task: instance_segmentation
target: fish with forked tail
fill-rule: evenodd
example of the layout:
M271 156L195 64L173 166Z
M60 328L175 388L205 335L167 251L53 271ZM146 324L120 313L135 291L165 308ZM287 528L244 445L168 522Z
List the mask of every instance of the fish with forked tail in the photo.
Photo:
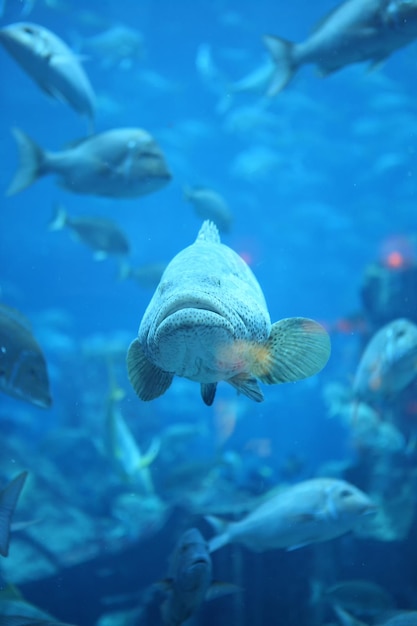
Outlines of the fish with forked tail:
M278 37L267 35L263 38L275 64L275 70L268 89L268 95L272 96L284 89L301 66L307 64L316 64L321 74L325 76L350 64L368 61L374 66L380 63L396 50L412 42L417 36L417 0L347 0L335 7L319 24L309 37L301 43L294 43Z
M128 348L127 363L129 379L139 398L148 401L162 395L169 387L175 375L200 383L203 401L208 405L212 405L218 381L226 381L241 393L258 402L264 399L256 379L267 384L274 384L295 381L314 375L324 367L330 355L330 339L322 326L310 319L299 317L284 319L272 325L263 293L253 273L241 257L229 247L221 243L217 227L207 219L203 224L194 243L178 253L168 265L141 321L137 337Z

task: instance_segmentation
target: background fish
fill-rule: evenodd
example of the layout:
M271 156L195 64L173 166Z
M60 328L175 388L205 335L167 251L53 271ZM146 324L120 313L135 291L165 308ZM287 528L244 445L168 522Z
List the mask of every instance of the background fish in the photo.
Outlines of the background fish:
M39 147L33 140L16 127L13 131L19 149L20 165L6 193L12 195L21 191L36 181L39 177L49 174L58 174L60 185L68 191L83 194L93 194L101 196L127 198L145 195L161 189L170 181L171 177L166 165L164 157L152 136L145 130L134 128L123 128L110 130L90 137L61 152L48 152Z
M29 322L20 312L1 303L0 308L0 391L17 398L24 400L42 408L48 408L52 402L50 392L46 361L39 345L32 334Z
M370 340L363 353L356 371L353 386L353 391L355 398L370 402L392 397L406 387L417 375L417 326L406 319L397 319L381 328Z
M412 42L417 36L417 0L349 0L340 4L322 19L311 35L303 42L296 44L274 36L266 35L263 39L276 65L274 74L269 87L268 95L274 95L283 89L302 65L312 63L317 65L322 75L327 75L353 63L368 61L373 65L381 62L396 50Z
M255 401L261 401L263 397L256 380L272 384L299 380L317 373L327 362L330 352L330 340L324 329L314 321L303 318L292 318L271 324L263 293L251 270L239 255L220 242L218 230L212 222L205 220L194 243L180 253L170 262L142 319L137 338L132 342L127 355L128 374L133 387L141 400L151 400L163 394L171 384L174 374L200 383L202 398L209 405L213 403L217 382L224 380Z
M0 492L0 554L4 557L8 556L10 537L10 529L12 517L19 497L27 476L27 472L23 472L16 477L4 488Z
M184 187L184 197L193 205L195 212L200 218L204 220L208 219L214 222L220 231L229 232L233 219L233 215L228 205L222 196L214 190L203 187Z
M0 31L0 42L19 64L22 68L38 85L47 94L70 105L77 112L88 117L92 123L94 115L95 103L95 96L89 80L78 59L68 46L55 34L43 26L28 22L19 22L3 27Z
M335 538L351 530L364 516L375 513L376 507L367 495L352 485L343 480L328 478L318 478L301 482L274 494L242 520L237 522L228 522L209 515L206 519L214 526L219 534L209 542L210 553L229 543L235 542L240 543L255 551L263 551L278 548L295 548Z
M95 258L98 260L106 258L109 255L125 255L129 253L129 243L127 237L114 221L100 217L90 216L70 217L60 204L56 209L55 214L49 225L50 230L60 230L67 226L82 241L95 251Z

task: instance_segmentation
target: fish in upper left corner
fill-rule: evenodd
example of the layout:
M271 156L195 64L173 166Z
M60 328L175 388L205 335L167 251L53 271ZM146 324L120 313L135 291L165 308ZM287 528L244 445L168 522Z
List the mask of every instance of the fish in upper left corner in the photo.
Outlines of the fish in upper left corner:
M52 97L65 102L78 113L87 117L91 124L94 118L95 106L95 95L88 77L77 57L62 39L45 27L29 22L18 22L6 26L0 29L0 42L22 68L38 85L47 94Z
M46 361L40 347L32 333L29 321L19 311L0 303L0 391L16 398L24 400L42 408L49 408L52 402L49 385Z
M4 557L8 557L10 538L11 520L20 494L26 480L28 472L24 471L16 477L4 488L0 492L0 555Z
M191 528L184 532L177 544L172 556L169 577L156 585L161 587L167 592L168 596L161 608L164 625L169 626L180 626L197 611L205 599L211 599L228 593L232 593L238 590L237 586L231 584L215 582L212 579L212 564L207 543L197 528Z
M396 50L409 44L417 37L417 0L346 0L338 5L325 16L305 41L298 43L294 43L278 37L267 35L263 38L275 64L275 70L269 86L268 95L272 96L284 89L301 66L307 64L317 64L321 74L325 76L350 64L368 61L374 66L380 63Z

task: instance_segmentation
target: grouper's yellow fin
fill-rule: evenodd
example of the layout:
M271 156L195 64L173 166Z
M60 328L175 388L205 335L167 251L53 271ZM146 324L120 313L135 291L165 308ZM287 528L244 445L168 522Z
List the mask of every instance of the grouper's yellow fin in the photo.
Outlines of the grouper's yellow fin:
M164 371L150 362L146 356L138 339L135 339L131 344L128 350L127 361L128 377L135 391L139 398L145 401L149 401L164 394L171 384L173 379L173 374Z
M284 319L273 324L269 338L266 343L261 346L252 346L251 351L251 373L258 379L267 384L274 384L288 382L292 382L306 378L319 372L325 365L329 358L331 349L329 336L323 327L312 319L296 317Z

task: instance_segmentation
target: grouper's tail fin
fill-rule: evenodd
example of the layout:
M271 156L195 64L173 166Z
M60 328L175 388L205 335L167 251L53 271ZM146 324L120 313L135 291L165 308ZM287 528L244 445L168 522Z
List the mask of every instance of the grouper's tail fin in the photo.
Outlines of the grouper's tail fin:
M295 44L284 39L270 35L264 35L263 40L275 64L275 69L266 94L271 97L277 94L284 89L291 80L298 68L294 60L294 55L293 51Z
M36 144L31 138L18 128L13 128L12 132L17 142L20 164L5 194L9 196L16 194L28 187L33 183L41 176L45 173L45 163L46 159L45 154L41 147Z

